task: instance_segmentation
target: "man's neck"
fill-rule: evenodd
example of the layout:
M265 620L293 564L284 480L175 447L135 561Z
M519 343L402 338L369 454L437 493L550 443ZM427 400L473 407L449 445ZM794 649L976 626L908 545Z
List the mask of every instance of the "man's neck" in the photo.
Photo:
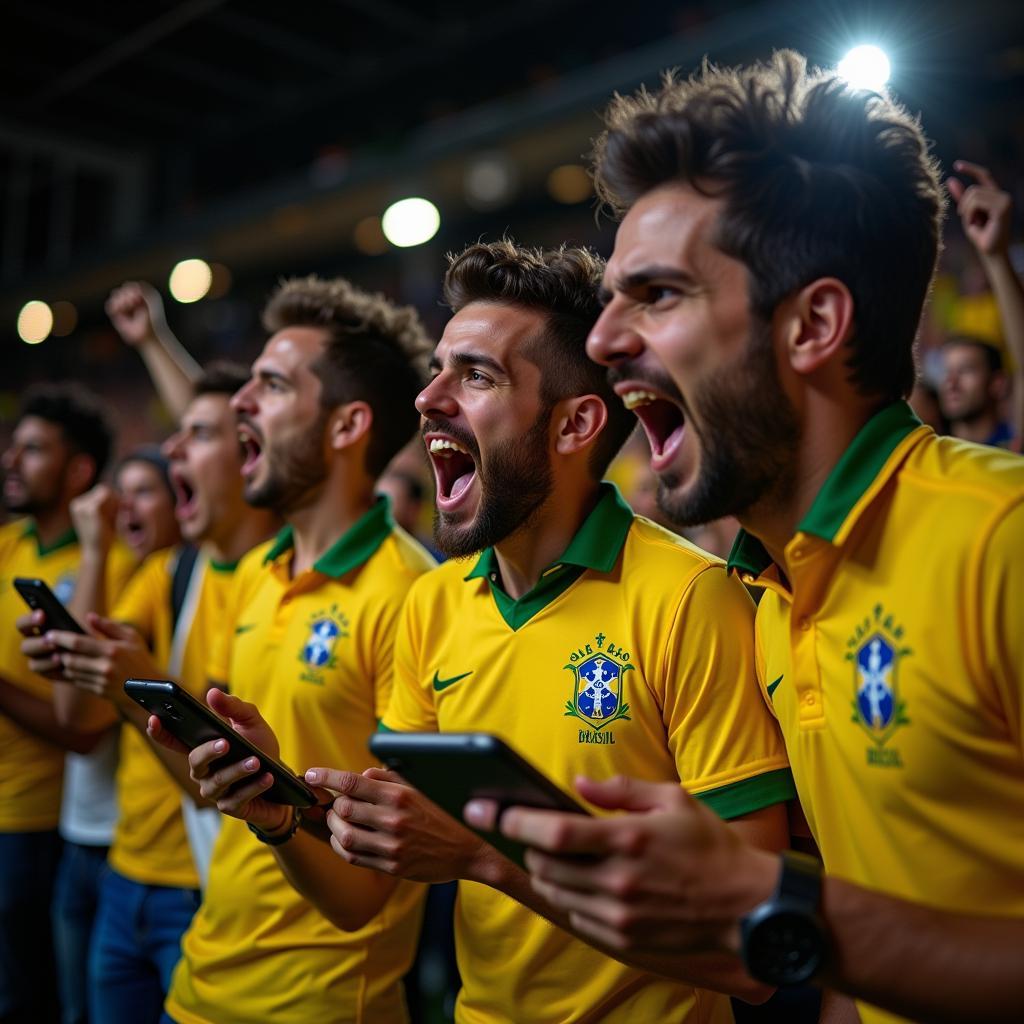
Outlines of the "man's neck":
M280 529L281 521L277 514L267 509L247 508L235 519L227 536L223 538L210 538L204 543L209 555L215 562L226 565L235 564L250 550L271 537Z
M362 479L354 483L350 482L325 487L315 500L301 508L284 513L285 521L292 527L294 548L291 566L292 578L312 568L318 559L325 553L361 518L372 508L375 502L374 480Z
M950 433L955 437L969 442L984 443L995 433L999 425L999 420L995 412L991 410L986 410L968 419L962 419L950 423Z
M40 548L48 548L72 528L72 523L68 506L61 506L37 513L32 516Z
M569 493L554 491L529 521L494 547L503 588L510 597L517 600L536 586L543 572L563 554L596 504L600 495L598 483L594 482L592 486Z
M784 553L787 544L810 509L826 481L859 432L875 412L874 408L864 405L857 409L837 403L821 402L818 408L806 418L791 477L766 498L738 516L741 526L761 542L775 563L788 573Z

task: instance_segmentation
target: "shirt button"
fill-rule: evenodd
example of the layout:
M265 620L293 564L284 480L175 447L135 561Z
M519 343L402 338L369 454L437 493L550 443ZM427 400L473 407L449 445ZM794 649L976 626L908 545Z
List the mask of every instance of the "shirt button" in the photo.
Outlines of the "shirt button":
M816 695L812 692L808 692L804 698L804 702L808 707L812 707L817 704L817 700Z
M496 572L492 572L489 574L489 578L491 582L496 582L498 577L498 576Z
M798 622L799 627L802 631L806 631L810 630L812 625L811 621L808 617L804 616L799 619Z

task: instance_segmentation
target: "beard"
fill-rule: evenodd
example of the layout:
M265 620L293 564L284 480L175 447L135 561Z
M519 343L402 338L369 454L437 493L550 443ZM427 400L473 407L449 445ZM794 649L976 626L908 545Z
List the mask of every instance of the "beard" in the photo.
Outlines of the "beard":
M676 525L695 526L727 516L741 516L755 505L770 507L792 489L795 472L793 458L800 436L799 420L781 385L775 360L769 324L759 324L753 329L744 354L738 364L702 385L691 401L696 417L687 421L687 429L694 429L700 445L700 470L696 482L687 490L680 490L681 481L670 471L659 476L658 506Z
M553 404L544 406L534 423L523 437L498 443L489 455L485 467L474 439L452 429L450 425L434 422L424 425L424 431L442 430L465 447L474 457L480 494L479 507L471 522L462 526L450 521L435 508L433 530L434 542L439 551L452 558L464 558L493 546L527 525L549 496L553 488L552 471L547 449L548 432Z
M282 515L306 505L327 477L327 465L323 450L323 434L331 411L321 409L315 422L303 433L280 445L276 450L265 445L263 453L267 463L266 477L260 485L246 485L244 496L247 503L254 508L268 508Z
M34 490L21 479L15 493L11 493L6 482L3 491L3 505L7 512L21 516L34 516L47 513L58 507L60 503L60 496L64 487L64 477L62 472L60 478L50 482L48 486L41 487L37 485Z

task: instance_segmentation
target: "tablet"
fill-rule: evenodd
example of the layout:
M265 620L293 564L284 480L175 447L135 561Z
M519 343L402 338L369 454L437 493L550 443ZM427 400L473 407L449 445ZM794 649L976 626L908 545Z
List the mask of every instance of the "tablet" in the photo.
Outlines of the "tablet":
M483 733L412 733L379 732L370 737L370 751L385 764L422 792L463 825L463 807L474 797L497 800L500 810L516 805L582 814L588 813L580 804L497 737ZM526 847L496 832L479 831L480 835L508 857L522 866Z
M259 759L262 771L269 771L275 780L272 787L260 796L272 802L308 808L318 802L314 791L284 765L243 737L208 707L172 681L127 679L124 684L125 693L159 719L164 728L191 749L211 740L224 739L229 743L229 750L210 765L213 770L255 755Z

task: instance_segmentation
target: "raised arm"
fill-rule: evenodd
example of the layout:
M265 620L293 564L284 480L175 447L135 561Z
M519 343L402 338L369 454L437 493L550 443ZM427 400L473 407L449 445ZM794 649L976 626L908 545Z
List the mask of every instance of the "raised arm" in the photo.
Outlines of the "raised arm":
M137 349L143 360L160 397L176 422L180 419L193 396L193 384L200 374L201 368L169 329L165 319L162 301L157 291L144 282L126 282L112 292L106 303L106 310L111 322L127 345Z
M985 167L958 159L953 166L956 172L971 183L967 186L957 178L949 178L947 184L966 235L976 249L997 304L1007 347L1014 364L1010 374L1012 427L1019 451L1024 435L1024 288L1013 267L1009 254L1012 217L1012 202L1009 193L1001 189Z

